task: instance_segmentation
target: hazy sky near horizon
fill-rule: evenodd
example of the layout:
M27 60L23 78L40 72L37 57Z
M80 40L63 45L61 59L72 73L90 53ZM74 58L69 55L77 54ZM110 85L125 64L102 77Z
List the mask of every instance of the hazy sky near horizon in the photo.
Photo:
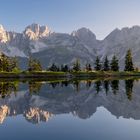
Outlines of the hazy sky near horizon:
M48 25L53 31L58 32L66 32L71 33L72 31L82 27L86 27L92 30L96 35L98 39L102 39L106 36L113 30L116 28L129 27L136 25L140 25L140 0L0 0L0 24L4 25L7 30L12 30L22 32L26 26L32 23L37 23L43 25Z

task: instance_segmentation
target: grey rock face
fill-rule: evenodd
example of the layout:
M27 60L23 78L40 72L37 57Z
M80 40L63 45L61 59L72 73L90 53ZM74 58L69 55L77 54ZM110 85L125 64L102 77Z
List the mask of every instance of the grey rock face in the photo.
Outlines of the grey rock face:
M84 66L88 62L93 65L96 57L98 54L103 60L106 55L111 59L114 54L116 54L120 61L121 69L124 65L124 59L127 49L131 49L133 54L135 66L140 67L140 54L139 56L140 50L140 26L134 26L131 28L116 29L109 34L104 40L97 40L95 34L87 28L82 28L72 32L71 34L61 33L57 33L53 32L46 26L41 26L37 24L31 24L25 28L25 30L21 33L11 32L7 32L1 24L0 29L0 50L4 53L9 56L17 56L24 59L32 55L34 57L38 59L42 62L43 66L46 67L54 62L59 65L64 64L71 64L77 59L81 59L81 65Z

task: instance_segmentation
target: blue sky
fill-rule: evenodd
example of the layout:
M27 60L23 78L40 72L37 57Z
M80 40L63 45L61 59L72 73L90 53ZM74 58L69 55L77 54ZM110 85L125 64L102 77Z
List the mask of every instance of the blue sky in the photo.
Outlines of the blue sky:
M4 25L7 30L14 30L19 32L23 31L26 26L32 23L38 23L42 25L48 25L53 31L58 32L67 32L69 33L79 28L84 27L90 28L96 35L98 39L102 39L115 28L121 28L126 26L130 27L134 25L140 25L140 0L0 0L0 24Z

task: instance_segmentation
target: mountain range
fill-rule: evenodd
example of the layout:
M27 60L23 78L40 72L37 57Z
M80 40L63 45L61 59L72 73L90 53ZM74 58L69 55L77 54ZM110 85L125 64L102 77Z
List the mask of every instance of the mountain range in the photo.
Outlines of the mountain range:
M81 65L84 66L88 62L94 65L94 62L97 55L103 60L106 55L110 60L115 53L120 61L120 67L123 68L124 64L124 58L127 50L131 48L133 55L133 59L136 67L140 67L140 26L134 26L130 28L126 28L118 29L113 30L105 39L101 40L96 39L96 35L90 30L86 28L82 28L72 32L71 34L65 33L57 33L52 31L46 26L41 26L37 24L31 24L25 28L25 30L21 33L6 31L2 25L0 25L0 50L4 53L9 56L18 56L20 65L22 68L26 68L26 62L30 56L39 60L40 60L44 68L45 68L53 63L55 63L59 65L64 64L71 64L77 59L81 60Z

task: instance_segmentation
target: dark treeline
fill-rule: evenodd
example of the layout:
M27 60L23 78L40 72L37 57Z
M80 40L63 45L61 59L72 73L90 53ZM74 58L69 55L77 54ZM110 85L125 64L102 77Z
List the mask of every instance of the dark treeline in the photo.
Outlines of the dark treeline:
M64 64L66 65L63 65L59 66L54 63L46 69L48 70L46 71L60 72L58 71L65 72L76 72L83 71L83 70L88 72L89 71L93 71L91 70L98 71L119 71L119 62L118 58L114 55L110 61L109 60L107 56L105 58L102 62L99 57L100 56L97 56L95 62L91 63L93 64L87 63L83 69L82 70L80 62L78 59L73 63L73 66L69 67L71 66ZM126 54L125 59L125 66L124 71L134 71L134 67L133 63L131 50L129 49ZM36 60L29 60L29 66L28 70L31 71L41 71L42 69L40 62ZM93 65L94 67L91 66Z
M99 57L97 55L95 62L91 63L93 64L87 63L84 68L81 68L81 65L79 60L77 59L73 64L70 68L70 66L65 64L65 65L58 66L54 63L45 70L55 72L76 72L83 71L83 70L88 72L89 71L93 71L91 70L98 71L119 71L119 63L118 58L114 55L110 61L106 55L105 59L101 61ZM20 72L20 70L18 66L18 59L16 57L12 58L7 56L2 53L0 55L0 71L7 72ZM32 72L39 71L43 71L43 69L39 60L34 59L30 57L28 62L28 66L27 71ZM125 66L124 71L135 71L133 63L131 50L129 49L126 54L125 59ZM91 66L93 65L94 67Z

